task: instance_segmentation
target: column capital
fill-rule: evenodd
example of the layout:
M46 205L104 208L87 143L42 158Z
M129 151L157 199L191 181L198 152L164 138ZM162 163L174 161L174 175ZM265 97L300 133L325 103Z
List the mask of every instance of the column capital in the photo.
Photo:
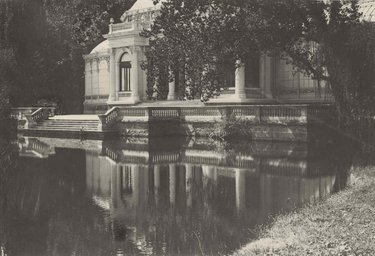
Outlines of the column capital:
M236 68L241 67L245 67L245 63L241 60L239 59L235 61L236 67Z

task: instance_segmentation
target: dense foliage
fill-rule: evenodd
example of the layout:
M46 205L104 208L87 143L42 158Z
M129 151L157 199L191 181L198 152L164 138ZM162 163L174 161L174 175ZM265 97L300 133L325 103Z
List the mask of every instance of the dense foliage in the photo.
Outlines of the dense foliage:
M212 132L209 135L209 137L216 140L220 140L225 142L230 141L234 139L239 139L243 138L252 139L252 132L249 128L253 123L248 120L236 118L236 116L232 114L233 115L223 115L221 121L214 124Z
M6 56L6 60L0 63L1 78L0 85L2 89L7 88L10 102L14 106L25 106L34 105L41 101L62 104L64 112L81 112L84 90L84 72L82 55L87 54L94 45L103 40L102 35L107 32L110 17L117 18L135 2L132 0L0 0L0 56Z
M374 111L375 57L375 26L362 20L357 0L325 1L297 0L249 0L245 1L213 0L170 0L165 2L151 30L145 33L150 39L151 48L148 54L149 81L154 82L158 77L166 74L165 70L169 68L170 80L175 77L181 93L209 97L215 94L223 78L220 69L223 60L233 64L236 59L243 60L259 52L270 55L280 55L303 72L320 81L327 81L330 85L343 121L352 121L370 114ZM163 91L166 83L156 83L158 91ZM183 73L185 83L180 81L179 73ZM155 88L153 82L148 88Z
M235 23L242 18L238 17L231 17L225 13L228 10L212 5L213 1L207 0L194 0L190 1L176 0L163 2L160 15L156 19L150 31L145 31L144 35L150 38L150 49L147 54L148 62L147 70L149 82L149 96L153 96L156 91L158 98L165 98L166 87L168 84L165 80L175 80L179 96L182 98L192 99L197 98L207 99L217 94L219 88L225 81L224 73L221 69L226 66L232 65L235 61L229 49L224 49L227 45L224 41L236 37L241 36L238 32ZM231 28L228 23L233 23ZM221 17L226 17L225 21Z

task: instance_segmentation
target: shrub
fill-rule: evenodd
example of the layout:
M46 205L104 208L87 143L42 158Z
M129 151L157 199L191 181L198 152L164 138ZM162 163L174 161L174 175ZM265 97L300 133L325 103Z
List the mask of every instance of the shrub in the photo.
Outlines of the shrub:
M242 119L238 118L233 114L230 115L226 115L222 116L222 120L219 122L215 123L214 128L210 135L210 138L222 140L234 139L239 138L246 138L248 139L252 137L251 131L249 128L251 123L247 120Z

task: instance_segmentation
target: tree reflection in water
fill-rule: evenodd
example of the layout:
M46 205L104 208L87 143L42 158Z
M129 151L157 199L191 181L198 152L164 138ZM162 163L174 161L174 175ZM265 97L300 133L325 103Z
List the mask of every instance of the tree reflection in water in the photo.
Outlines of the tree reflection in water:
M344 147L333 144L318 145L261 142L237 143L224 147L205 140L139 140L108 142L104 141L81 141L40 138L22 138L18 143L20 157L16 160L17 166L10 164L5 172L11 179L2 179L1 230L0 245L4 247L9 255L122 255L135 254L208 255L227 254L237 249L250 240L256 238L253 230L258 225L267 224L271 217L319 200L340 189L346 184L347 174L351 164L351 153L343 151ZM12 152L8 147L1 160L14 158L6 156Z

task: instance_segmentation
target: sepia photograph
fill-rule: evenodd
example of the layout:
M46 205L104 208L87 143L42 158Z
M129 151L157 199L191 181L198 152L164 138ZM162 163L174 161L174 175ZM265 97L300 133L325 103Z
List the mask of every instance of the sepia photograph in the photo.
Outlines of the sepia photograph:
M375 0L0 0L0 256L127 256L131 255L176 256L308 256L375 256Z

